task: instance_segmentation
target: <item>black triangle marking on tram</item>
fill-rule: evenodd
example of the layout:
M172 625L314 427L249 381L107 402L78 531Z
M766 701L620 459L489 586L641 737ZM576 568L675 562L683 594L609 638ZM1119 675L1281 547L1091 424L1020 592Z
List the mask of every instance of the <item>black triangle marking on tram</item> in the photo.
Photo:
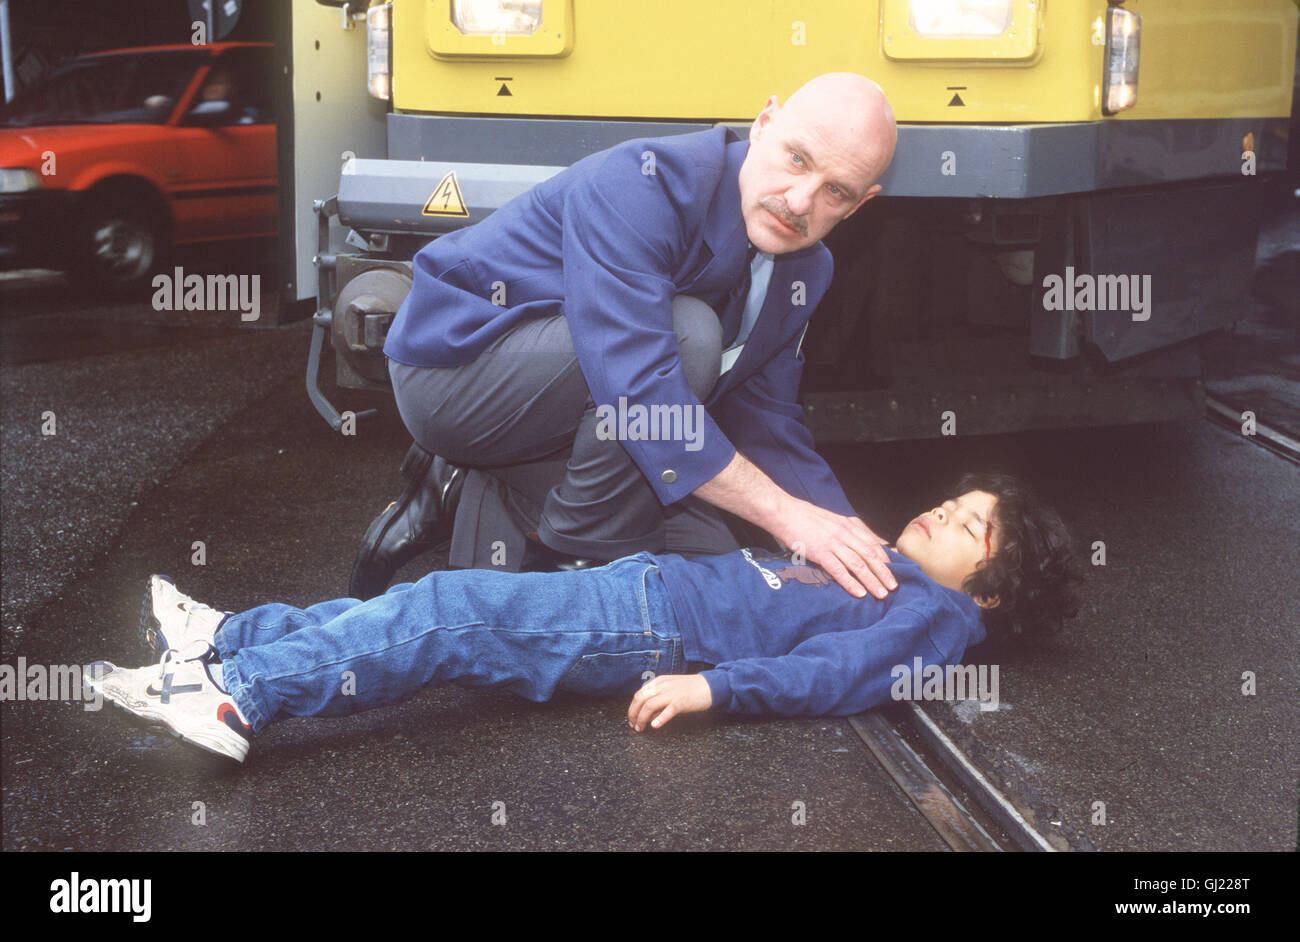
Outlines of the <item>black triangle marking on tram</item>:
M958 93L954 93L953 97L948 104L949 107L959 106L964 107L965 103L960 97Z
M509 89L505 83L503 83L497 94L497 97L506 96L512 97L512 94Z

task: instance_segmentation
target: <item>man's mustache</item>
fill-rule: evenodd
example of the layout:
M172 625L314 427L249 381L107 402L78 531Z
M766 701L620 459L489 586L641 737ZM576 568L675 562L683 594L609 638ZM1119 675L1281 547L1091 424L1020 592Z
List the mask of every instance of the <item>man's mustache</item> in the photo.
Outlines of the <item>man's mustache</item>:
M805 218L794 216L789 210L783 199L776 196L760 198L760 206L776 215L783 221L802 234L807 235L807 222Z

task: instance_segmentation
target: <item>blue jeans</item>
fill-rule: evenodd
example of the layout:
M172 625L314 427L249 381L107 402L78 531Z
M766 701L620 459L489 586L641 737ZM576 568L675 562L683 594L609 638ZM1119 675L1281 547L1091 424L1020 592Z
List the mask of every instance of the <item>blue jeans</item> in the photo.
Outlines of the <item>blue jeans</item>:
M484 570L433 572L416 582L391 586L384 595L365 601L345 597L300 609L276 602L228 616L215 633L226 689L256 732L282 716L341 716L401 701L428 684L451 683L468 686L499 686L535 701L547 700L558 688L588 694L631 694L652 674L682 673L685 666L681 636L655 557L640 552L595 569L574 572L518 573Z

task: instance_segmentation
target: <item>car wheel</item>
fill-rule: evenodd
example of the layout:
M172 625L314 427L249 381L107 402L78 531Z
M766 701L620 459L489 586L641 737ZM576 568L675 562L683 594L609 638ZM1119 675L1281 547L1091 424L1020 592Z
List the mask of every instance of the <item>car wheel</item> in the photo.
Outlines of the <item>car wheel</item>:
M89 206L84 214L80 232L77 268L85 288L117 296L122 296L141 292L146 288L162 254L163 246L163 231L157 217L140 207L134 207L119 201L100 201Z

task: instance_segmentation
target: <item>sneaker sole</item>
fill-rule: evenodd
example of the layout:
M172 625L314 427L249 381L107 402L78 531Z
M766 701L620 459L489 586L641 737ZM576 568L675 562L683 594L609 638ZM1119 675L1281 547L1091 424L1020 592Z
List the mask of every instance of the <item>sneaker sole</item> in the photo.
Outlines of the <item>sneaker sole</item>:
M191 734L178 730L167 720L162 712L154 709L151 701L141 701L133 698L119 697L105 688L96 687L91 678L85 680L108 701L128 715L154 728L162 729L175 738L212 754L243 763L248 753L248 743L232 732L230 736Z
M245 760L248 750L247 744L237 738L228 740L217 737L202 737L181 732L159 717L135 710L105 694L105 698L128 716L142 722L152 729L164 731L175 739L202 750L207 753L238 762L242 764Z
M139 638L146 652L152 656L153 660L160 660L164 653L164 649L160 641L162 637L161 630L161 624L154 614L153 607L152 580L146 584L139 622Z

